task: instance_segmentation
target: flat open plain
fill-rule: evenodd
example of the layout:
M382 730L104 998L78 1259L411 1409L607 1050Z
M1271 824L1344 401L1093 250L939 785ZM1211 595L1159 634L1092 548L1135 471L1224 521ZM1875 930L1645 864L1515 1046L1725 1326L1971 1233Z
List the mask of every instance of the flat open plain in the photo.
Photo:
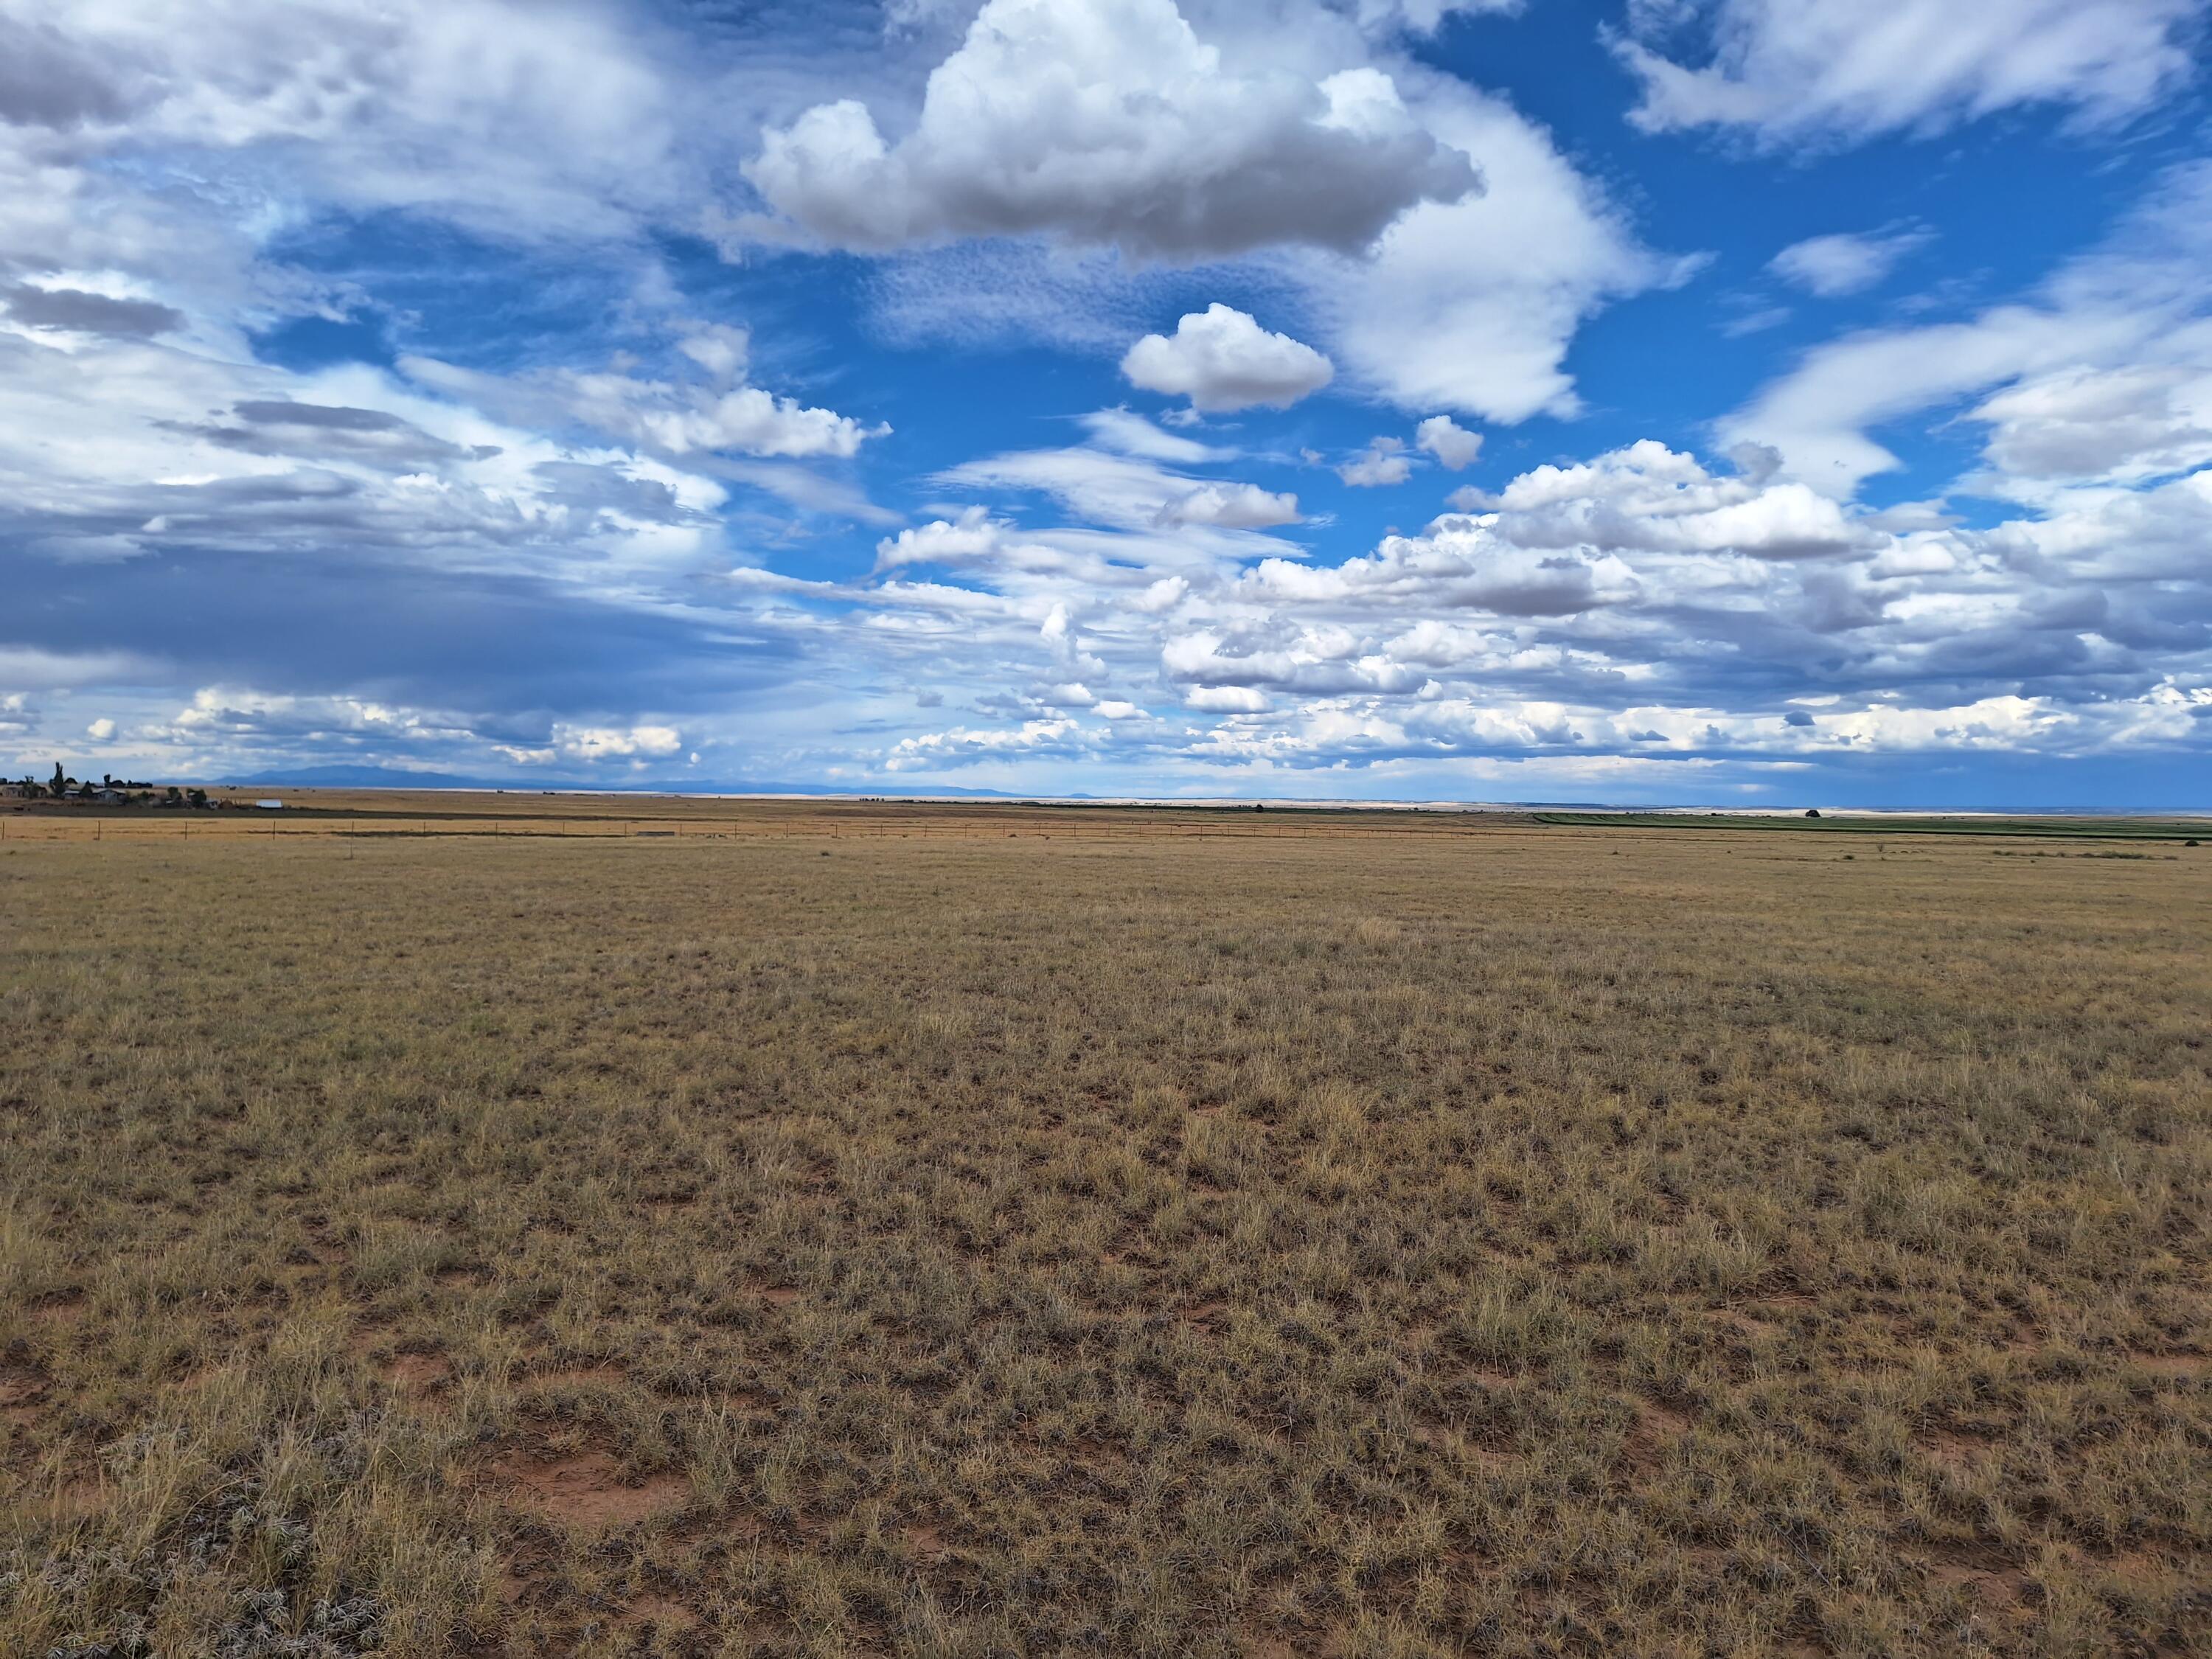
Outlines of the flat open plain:
M2182 1654L2212 1649L2212 850L2162 844L1541 823L1518 818L498 798L328 799L329 817L11 815L0 868L0 1654L210 1656L676 1655Z

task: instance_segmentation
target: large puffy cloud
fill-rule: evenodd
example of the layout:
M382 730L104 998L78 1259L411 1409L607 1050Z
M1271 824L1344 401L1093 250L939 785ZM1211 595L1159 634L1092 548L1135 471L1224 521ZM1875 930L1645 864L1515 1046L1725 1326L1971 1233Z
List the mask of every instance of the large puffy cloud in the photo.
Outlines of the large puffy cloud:
M1513 480L1495 498L1473 497L1475 504L1496 508L1517 544L1536 547L1590 547L1604 550L1730 551L1768 558L1814 557L1866 548L1873 538L1834 501L1796 482L1771 483L1758 465L1747 476L1715 477L1693 458L1647 439L1584 465L1541 466Z
M1613 44L1643 84L1643 99L1631 118L1647 131L1714 126L1747 130L1768 143L1860 141L1890 131L1926 132L2023 104L2059 105L2079 125L2106 125L2139 113L2191 74L2188 29L2204 10L2200 0L1891 0L1875 11L1845 0L1641 0L1631 9L1632 32ZM1686 64L1653 47L1652 40L1686 32L1708 61Z
M1440 140L1481 158L1487 188L1480 198L1418 205L1387 229L1370 258L1358 262L1310 255L1293 268L1338 366L1349 378L1413 414L1449 410L1510 423L1545 412L1569 416L1579 407L1564 360L1580 324L1612 298L1675 280L1688 269L1649 254L1596 185L1577 172L1547 133L1500 100L1449 76L1406 73L1408 103Z
M1152 334L1138 341L1122 358L1121 371L1133 386L1168 395L1188 397L1193 407L1203 412L1228 412L1259 405L1284 409L1328 384L1334 369L1326 356L1286 335L1266 331L1249 315L1217 301L1204 313L1184 315L1172 337Z
M1258 7L1184 0L1202 34L1221 39L1223 58L1319 83L1350 68L1370 71L1382 62L1410 118L1443 146L1480 162L1481 191L1412 203L1364 251L1345 253L1324 246L1279 246L1188 275L1155 264L1134 267L1111 253L1008 237L904 251L872 273L869 291L878 325L900 340L980 343L1041 338L1084 351L1115 348L1166 306L1212 298L1196 284L1267 295L1271 319L1328 354L1340 384L1421 416L1445 410L1509 423L1577 409L1566 354L1581 324L1614 299L1686 277L1697 262L1653 255L1600 184L1579 172L1549 134L1502 97L1387 51L1346 12L1298 0ZM1007 107L1025 110L1030 94L1018 82L1002 90ZM1297 186L1319 198L1334 186L1318 173Z
M1358 251L1417 202L1459 200L1479 187L1474 163L1412 118L1389 76L1364 64L1314 79L1278 68L1241 69L1198 35L1171 0L989 0L960 47L932 74L914 130L890 143L867 105L850 98L811 107L787 126L770 128L744 173L771 207L802 232L835 246L876 252L962 237L1048 234L1073 242L1111 244L1136 257L1195 259L1297 242Z

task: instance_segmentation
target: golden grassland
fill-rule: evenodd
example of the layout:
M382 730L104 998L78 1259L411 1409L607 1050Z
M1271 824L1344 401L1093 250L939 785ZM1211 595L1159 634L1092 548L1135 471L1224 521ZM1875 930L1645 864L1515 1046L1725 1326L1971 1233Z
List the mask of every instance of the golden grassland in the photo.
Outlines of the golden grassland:
M681 834L337 834L265 826L11 823L0 861L0 1654L219 1656L1832 1654L2212 1654L2212 853L1449 820L722 803L674 807Z
M1522 811L1467 812L1398 809L1176 807L1008 801L978 804L861 798L730 797L537 792L281 789L282 811L255 811L263 790L228 788L209 792L223 811L181 811L140 806L108 808L49 802L9 802L0 814L0 845L102 838L155 847L213 836L383 838L495 835L589 837L986 839L1054 834L1145 840L1260 835L1291 838L1461 834L1472 825L1532 824L1535 817Z

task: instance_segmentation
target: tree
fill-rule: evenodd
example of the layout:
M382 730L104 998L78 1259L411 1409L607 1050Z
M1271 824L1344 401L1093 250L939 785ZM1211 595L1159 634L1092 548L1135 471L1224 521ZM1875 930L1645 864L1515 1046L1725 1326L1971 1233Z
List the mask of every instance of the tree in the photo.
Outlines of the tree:
M51 795L57 799L65 797L68 790L68 783L62 762L56 761L53 777L49 787Z
M208 802L208 799L204 789L195 787L189 792L188 798L191 806L194 809L206 808Z

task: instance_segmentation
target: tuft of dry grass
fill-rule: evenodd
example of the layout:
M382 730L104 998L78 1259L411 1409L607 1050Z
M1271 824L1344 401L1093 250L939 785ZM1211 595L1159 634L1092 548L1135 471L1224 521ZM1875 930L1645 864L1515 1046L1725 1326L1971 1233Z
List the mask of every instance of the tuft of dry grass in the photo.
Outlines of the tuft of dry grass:
M775 805L695 834L10 839L0 860L0 1653L177 1655L1919 1654L2212 1652L2212 866L2179 854L2127 861L2001 858L1968 837L1842 852L1814 836L1452 822Z

